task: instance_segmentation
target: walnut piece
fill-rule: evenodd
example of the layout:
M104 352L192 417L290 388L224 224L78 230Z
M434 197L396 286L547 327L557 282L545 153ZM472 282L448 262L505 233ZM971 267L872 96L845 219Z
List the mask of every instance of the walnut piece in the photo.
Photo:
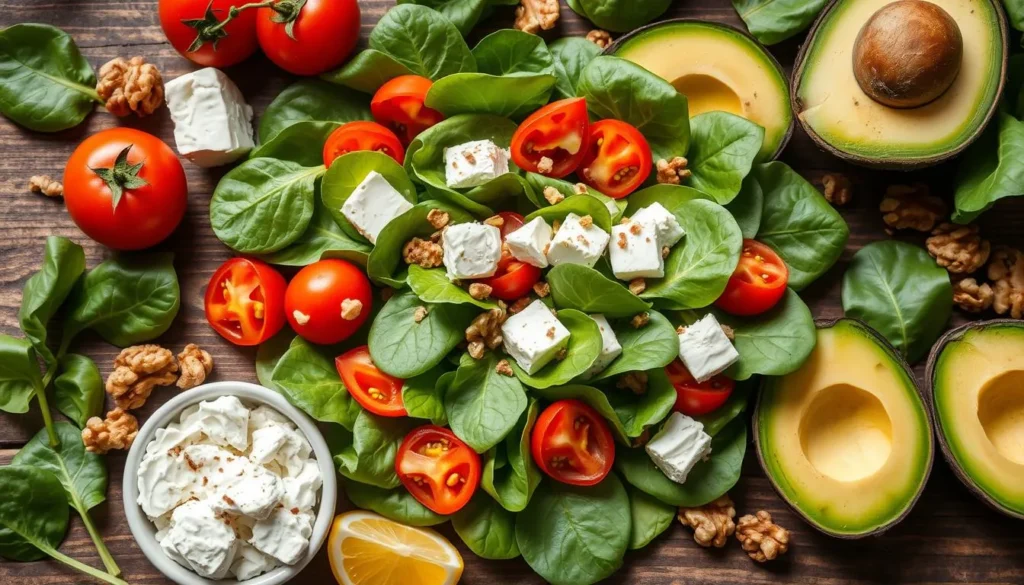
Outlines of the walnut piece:
M635 371L623 374L616 380L616 387L622 389L627 389L637 395L642 395L646 393L649 379L647 373L643 371Z
M164 103L164 87L161 75L155 65L147 63L142 57L136 56L128 60L118 57L101 66L99 73L99 80L96 90L109 112L118 117L123 117L133 113L140 117L152 114Z
M532 300L529 296L525 296L518 299L510 306L508 310L510 314L516 314L520 312L526 308L530 303L531 305Z
M450 221L450 213L438 209L431 209L428 213L426 219L435 229L440 230L447 226Z
M465 332L465 337L469 345L468 350L473 359L482 359L486 349L493 350L501 345L503 341L501 326L507 318L507 312L503 303L499 303L499 307L490 310L476 317Z
M206 351L201 349L198 345L190 343L177 355L177 361L181 374L177 381L177 387L184 390L190 389L203 384L214 366L212 356Z
M427 269L441 266L443 263L443 249L441 245L433 242L414 237L403 247L403 258L406 263L411 265L415 264Z
M612 38L609 32L599 29L593 29L586 35L586 39L599 47L605 49L612 44Z
M532 290L538 297L542 298L546 298L550 293L550 286L547 282L543 281L539 281L533 285Z
M507 359L501 359L496 366L496 373L503 376L510 377L514 376L514 371L511 366Z
M505 222L504 218L499 215L494 215L484 220L483 223L490 226L499 228L503 227Z
M64 189L63 184L45 175L31 176L29 182L29 188L30 192L43 194L48 197L61 197L64 193Z
M347 321L351 321L356 319L362 314L363 304L361 300L347 298L342 301L340 314L342 318Z
M703 506L692 508L680 507L678 517L679 521L684 525L694 529L694 539L699 546L722 548L735 531L734 519L736 514L734 503L727 494Z
M678 185L692 176L692 172L687 169L688 161L685 157L676 157L669 161L664 159L658 160L656 164L657 174L657 183L664 184Z
M735 333L733 329L729 326L722 323L720 326L723 332L730 341L735 341Z
M852 189L850 181L848 177L842 174L836 173L827 173L822 177L823 193L826 200L831 204L835 206L843 206L849 203L852 198Z
M736 537L740 542L743 550L747 552L751 559L762 563L774 559L787 552L790 536L787 530L773 523L771 515L766 511L762 510L753 515L746 515L740 518L736 526Z
M638 295L644 292L646 288L646 281L643 277L634 279L629 282L628 288L633 294Z
M117 408L107 413L106 418L92 417L87 421L86 426L82 431L82 440L87 451L99 454L104 454L111 450L125 450L129 448L137 435L139 427L137 419L132 415L121 408Z
M429 313L428 309L424 306L418 306L414 311L413 317L415 323L419 323L423 321L427 317Z
M546 201L551 205L555 205L559 203L565 199L564 195L555 187L546 187L543 191L543 196Z
M532 34L536 34L543 30L550 30L554 28L560 17L560 6L558 0L521 0L520 6L516 7L514 28Z
M650 315L647 311L634 315L630 322L631 327L635 329L639 329L647 325L650 321Z
M979 284L974 278L965 278L953 284L953 302L964 310L973 313L979 313L988 309L992 306L994 298L994 293L991 287L988 283Z
M129 347L122 350L114 361L114 370L106 381L106 392L110 394L119 409L132 410L143 406L155 386L167 386L175 383L178 377L178 365L172 352L158 345L149 344Z
M554 160L546 156L542 156L537 166L537 173L544 175L547 175L553 172L554 166Z
M880 205L880 210L883 214L883 220L891 229L911 229L924 232L928 232L934 229L937 223L948 214L947 206L941 198L931 195L929 187L921 182L913 185L892 185L887 188L886 194Z
M582 183L576 183L573 187L574 193L578 195L584 195L589 193L589 188L586 184Z
M988 269L989 279L993 281L993 308L998 315L1008 315L1014 319L1024 318L1024 253L1017 249L1001 246L996 249Z
M477 300L482 300L488 298L494 289L488 285L480 283L473 283L469 285L468 291L471 297Z
M978 225L962 226L948 223L944 223L934 229L931 236L926 241L928 251L936 260L939 266L946 268L950 273L959 274L968 274L977 271L988 261L991 249L989 242L981 238Z

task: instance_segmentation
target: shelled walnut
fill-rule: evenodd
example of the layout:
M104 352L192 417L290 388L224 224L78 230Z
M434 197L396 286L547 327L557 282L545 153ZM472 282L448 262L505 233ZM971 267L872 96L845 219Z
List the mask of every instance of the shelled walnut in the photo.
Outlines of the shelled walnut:
M974 278L965 278L954 283L953 288L953 302L963 310L974 313L979 313L988 309L992 306L994 298L994 293L991 287L988 283L979 284Z
M103 455L111 450L124 450L129 448L137 435L139 427L137 418L119 407L112 411L108 412L104 420L94 416L88 420L86 426L82 431L82 440L87 451Z
M826 173L822 178L823 194L826 200L831 204L835 206L843 206L848 204L852 199L852 186L849 178L845 175L838 173Z
M763 563L774 559L787 552L791 536L787 530L773 523L771 515L766 511L762 510L753 515L745 515L737 522L735 534L742 547L754 561Z
M1024 318L1024 254L1018 249L1002 246L997 248L993 255L992 260L988 268L988 277L993 283L993 309L1000 315L1008 315L1014 319Z
M991 247L989 242L981 238L978 226L972 224L967 226L945 223L935 228L926 243L929 254L933 256L938 264L954 274L970 274L981 268L989 259Z
M520 4L516 9L514 27L519 30L536 35L542 30L550 30L554 28L560 17L560 6L558 0L521 0Z
M177 387L184 390L193 388L204 383L207 377L212 370L214 363L211 355L196 344L188 344L177 357L178 367L181 373L177 381Z
M99 71L99 80L96 90L109 112L118 117L123 117L133 113L140 117L152 114L164 103L164 86L160 72L154 65L147 63L140 55L130 59L116 58L103 65Z
M487 349L494 349L501 345L503 341L501 326L507 318L507 312L502 302L498 307L490 310L476 317L465 332L465 337L468 344L468 353L475 359L482 359Z
M727 493L707 505L691 508L679 508L678 520L684 525L694 529L694 539L700 546L721 548L725 546L729 537L733 535L736 527L734 521L736 514L735 505Z
M880 205L880 210L883 214L883 220L888 227L894 229L911 229L924 232L929 232L935 228L936 224L948 215L948 209L945 203L941 198L931 195L928 185L921 183L911 185L890 185Z
M114 370L106 381L106 391L114 400L116 405L121 409L130 410L142 407L150 395L154 387L173 385L178 378L178 365L171 351L154 344L149 344L129 347L122 350L114 361Z

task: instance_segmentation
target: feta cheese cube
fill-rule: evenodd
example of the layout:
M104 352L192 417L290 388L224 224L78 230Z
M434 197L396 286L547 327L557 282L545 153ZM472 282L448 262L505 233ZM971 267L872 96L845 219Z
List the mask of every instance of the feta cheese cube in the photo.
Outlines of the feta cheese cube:
M674 215L659 203L655 202L648 206L637 211L632 217L633 221L650 223L655 226L659 243L663 247L672 247L686 234Z
M172 447L161 454L155 453L144 458L138 469L138 504L149 517L158 517L172 510L190 497L195 476L183 456Z
M704 382L724 371L739 360L739 354L722 329L720 324L713 314L708 314L679 334L679 355L682 362L698 382Z
M539 217L532 220L507 236L505 241L513 257L518 260L540 268L546 268L548 264L546 254L552 238L552 230L545 220Z
M215 167L233 162L246 155L254 146L252 120L253 112L236 86L224 73L214 68L205 68L179 77L165 84L165 98L174 126L175 140L179 154L201 167Z
M509 172L510 151L498 146L490 140L479 140L445 149L444 153L446 173L446 181L448 187L457 189L477 187Z
M534 374L555 358L561 350L568 345L570 333L552 313L542 301L536 300L522 311L508 318L502 326L502 332L505 350L513 357L519 366L529 374Z
M292 510L308 511L315 507L317 500L317 496L322 484L322 477L317 463L311 460L306 462L301 471L295 477L285 477L283 481L285 494L281 502L285 509Z
M247 516L258 520L267 518L285 495L284 487L281 479L276 475L262 466L248 462L243 467L240 474L225 479L210 499L210 506L216 512Z
M205 401L200 404L198 409L187 418L182 417L182 425L187 426L196 426L203 429L204 434L215 444L223 446L229 446L244 452L248 447L248 431L249 409L245 407L236 396L223 396L213 401Z
M270 557L262 553L247 543L243 542L240 545L237 558L231 566L231 571L235 576L238 581L245 581L260 575L277 567L277 561Z
M595 314L590 317L597 323L601 333L602 339L602 349L597 359L588 371L586 377L593 377L605 369L618 357L622 354L623 349L618 340L616 335L605 316L600 314Z
M547 254L547 260L553 266L566 263L573 264L579 264L589 267L593 267L604 253L610 238L609 234L592 223L585 227L581 223L581 217L571 212L554 235Z
M677 483L684 484L690 472L696 464L710 455L712 438L703 430L703 424L677 411L668 420L663 427L646 446L646 451L657 466L668 478Z
M637 278L664 278L664 261L661 251L662 247L659 243L655 226L651 223L633 220L612 227L612 242L609 247L609 255L614 275L621 280L630 281Z
M297 431L279 425L275 425L254 431L252 435L252 448L249 457L256 464L265 465L273 462L286 471L288 476L298 475L302 470L304 463L309 459L312 449L307 440Z
M366 177L353 191L342 206L341 211L344 216L370 243L375 244L378 236L387 224L414 206L400 193L378 172L372 170Z
M301 512L297 514L283 508L277 508L268 518L257 522L252 529L252 536L249 543L261 552L277 559L286 565L293 565L298 562L307 551L312 530L312 514Z
M239 543L233 529L224 523L204 501L190 501L176 508L172 516L171 525L166 534L167 545L175 550L197 574L205 578L218 579L225 577L237 553Z
M501 255L501 237L499 228L490 225L477 223L464 223L448 226L442 233L443 260L448 278L452 280L473 279L489 277L495 274Z

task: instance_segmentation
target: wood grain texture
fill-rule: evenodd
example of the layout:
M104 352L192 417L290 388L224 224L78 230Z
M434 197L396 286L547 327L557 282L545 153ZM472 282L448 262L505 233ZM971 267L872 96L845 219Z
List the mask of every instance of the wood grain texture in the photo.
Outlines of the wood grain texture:
M841 584L904 583L921 585L955 583L1018 585L1024 583L1024 543L1020 523L996 515L971 497L938 456L928 488L909 518L884 537L848 543L824 537L803 524L775 495L757 465L750 448L740 484L732 493L741 514L765 509L794 534L791 552L781 562L763 567L752 563L733 541L725 550L704 550L695 545L688 530L677 524L646 550L628 554L625 568L608 581L616 584L639 583L651 585L789 583ZM72 224L59 200L50 200L27 193L27 180L32 173L61 177L64 162L78 142L89 134L119 124L114 118L99 110L78 128L53 135L33 134L0 118L0 252L5 268L0 275L0 332L18 335L17 316L23 283L39 267L45 237L52 234L67 236L85 247L90 267L110 253L88 239ZM168 80L195 68L167 45L157 21L156 0L0 0L0 27L22 22L44 22L58 26L72 34L95 67L111 58L139 54L156 63ZM213 333L203 320L202 293L213 270L231 254L210 231L208 199L223 170L207 171L185 162L190 188L189 210L181 228L162 248L174 251L182 290L182 310L173 328L159 341L175 350L192 341L211 351L217 363L212 379L254 381L253 351L231 346ZM954 167L948 166L907 175L866 171L850 167L822 152L798 129L782 159L812 180L826 171L844 171L855 181L855 203L842 211L853 236L839 264L803 295L818 318L841 317L840 278L854 252L869 242L887 238L876 206L888 183L924 181L948 198ZM94 510L94 516L130 584L169 584L146 560L130 535L124 517L120 490L124 455L110 455L111 480L107 503ZM228 71L258 114L291 79L259 55ZM15 563L0 561L0 583L67 585L86 582L84 577L53 562ZM467 567L462 583L540 584L523 561L484 562L462 547ZM996 243L1023 246L1024 204L1010 201L983 217L984 232ZM24 416L0 416L0 464L6 464L20 446L42 426L37 413ZM740 25L727 0L678 0L667 16L699 18ZM97 567L100 563L80 522L75 520L61 551ZM152 132L173 145L172 127L165 108L146 120L126 119L120 123ZM106 376L116 349L88 336L76 349L93 357ZM394 0L359 0L363 10L363 39ZM296 583L334 583L325 557L322 553ZM550 36L585 34L591 27L563 6L562 24ZM483 24L474 36L511 24L510 7ZM159 388L139 415L143 419L176 391ZM771 50L789 68L797 51L796 41ZM444 534L459 542L448 527Z

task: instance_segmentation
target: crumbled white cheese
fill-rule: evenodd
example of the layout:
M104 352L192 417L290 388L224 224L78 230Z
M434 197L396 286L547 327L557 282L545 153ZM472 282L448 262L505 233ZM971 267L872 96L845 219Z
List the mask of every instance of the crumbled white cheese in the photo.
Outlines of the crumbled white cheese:
M447 186L456 189L477 187L510 172L509 163L511 155L509 150L500 147L489 140L481 140L467 143L445 149L444 154Z
M217 516L206 502L192 500L176 508L172 516L171 525L167 532L165 539L167 543L161 543L161 547L170 547L179 554L198 575L213 579L223 579L228 573L237 553L239 542L233 529Z
M309 459L312 449L308 442L301 434L296 431L280 425L274 425L254 431L252 435L253 443L249 458L255 463L266 465L273 462L286 471L287 476L297 476L302 470L304 465Z
M166 101L174 126L175 140L179 154L201 167L216 167L236 161L247 154L254 146L252 120L253 112L236 86L224 73L214 68L204 68L184 75L166 83L164 88Z
M505 242L514 258L522 262L541 268L546 268L548 264L546 254L552 238L553 233L551 228L543 218L537 217L506 236Z
M231 566L231 571L239 582L251 579L277 567L278 563L274 558L264 554L246 542L241 542L239 548L238 554L234 562Z
M216 512L225 512L230 514L246 516L259 520L267 518L273 510L284 499L285 491L282 479L263 466L249 462L242 466L239 474L222 479L214 496L209 498L210 506Z
M720 324L713 314L709 314L687 328L679 336L679 357L688 370L698 382L704 382L721 373L739 360L740 355L722 329Z
M604 253L610 238L609 234L595 224L585 227L580 223L581 217L570 212L554 235L549 247L547 255L548 262L553 266L561 264L579 264L589 267L593 267Z
M138 468L139 503L149 517L159 517L169 512L189 497L194 477L181 452L183 448L192 444L202 436L200 432L195 426L183 430L179 424L171 424L166 428L157 430L152 441L147 445L146 454Z
M344 216L370 243L375 244L378 236L387 224L414 206L377 171L371 171L366 177L353 191L342 206L341 211Z
M281 501L284 508L290 510L308 511L313 509L317 502L319 492L322 485L322 479L318 464L314 461L307 461L296 476L283 478L283 482L285 493Z
M623 349L618 340L616 335L605 316L600 314L595 314L590 317L597 323L601 333L602 341L602 349L597 359L588 371L586 377L593 377L605 369L616 359L622 354Z
M249 543L263 553L273 557L285 564L292 565L299 561L308 549L309 541L312 531L313 514L302 512L295 512L282 508L277 508L267 519L258 521L252 528L252 536Z
M453 280L475 279L493 276L496 272L501 255L501 239L500 230L495 226L478 223L464 223L449 226L442 232L443 261L448 279Z
M529 374L534 374L554 359L568 343L570 336L568 329L554 316L549 308L542 301L536 300L522 311L508 318L502 326L502 334L505 351L513 357L518 365Z
M662 429L646 444L646 451L657 466L668 478L677 483L684 484L690 472L696 464L710 455L712 438L702 430L704 425L677 411L667 421Z
M674 215L659 203L655 202L648 206L637 211L631 219L638 222L650 223L656 228L659 244L663 247L672 247L686 234Z
M614 275L621 280L630 281L637 278L664 278L664 260L662 254L662 247L659 243L656 229L652 223L633 220L612 227L612 241L609 247L609 257Z
M245 407L237 397L231 396L224 396L212 401L204 401L190 417L182 419L182 425L187 426L198 426L212 443L223 446L229 446L244 452L248 447L248 427L249 409Z

